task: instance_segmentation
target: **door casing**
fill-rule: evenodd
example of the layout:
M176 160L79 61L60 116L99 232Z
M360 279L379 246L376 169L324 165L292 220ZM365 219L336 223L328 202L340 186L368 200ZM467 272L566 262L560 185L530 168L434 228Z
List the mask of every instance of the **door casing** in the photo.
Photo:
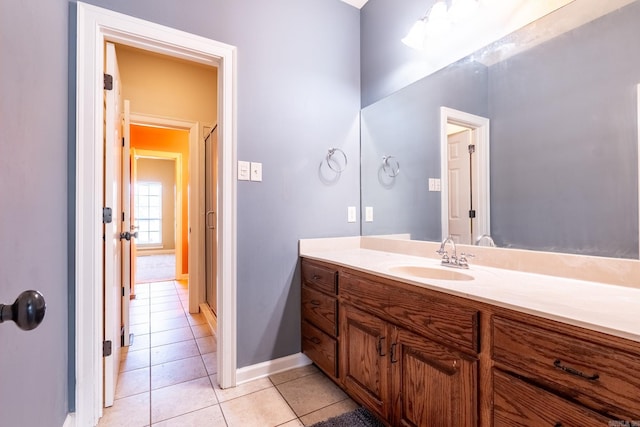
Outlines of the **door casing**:
M446 107L440 107L440 133L441 173L441 227L443 240L449 236L449 209L448 196L449 192L448 177L448 139L447 124L452 123L472 129L472 141L477 145L474 157L473 174L472 180L478 188L476 221L472 238L472 243L483 234L490 234L490 184L489 139L490 132L489 125L489 119Z
M222 388L236 386L236 325L237 239L236 224L237 186L235 181L236 171L236 47L84 3L76 2L76 85L75 208L75 266L74 270L75 304L75 425L96 425L102 413L102 375L101 338L103 325L102 268L102 213L103 155L102 141L104 126L102 114L103 83L102 79L105 40L195 62L219 67L218 87L219 159L220 212L218 222L219 226L218 281L221 285L218 289L218 380Z

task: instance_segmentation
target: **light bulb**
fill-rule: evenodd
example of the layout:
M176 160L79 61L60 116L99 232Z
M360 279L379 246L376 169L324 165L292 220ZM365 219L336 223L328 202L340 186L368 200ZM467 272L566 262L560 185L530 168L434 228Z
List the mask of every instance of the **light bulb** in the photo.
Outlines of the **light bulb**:
M452 6L449 11L450 18L452 22L458 22L463 21L467 19L478 9L479 5L476 0L453 0Z
M426 33L426 23L423 18L414 23L408 34L401 40L404 44L414 49L421 50L424 45L424 41Z

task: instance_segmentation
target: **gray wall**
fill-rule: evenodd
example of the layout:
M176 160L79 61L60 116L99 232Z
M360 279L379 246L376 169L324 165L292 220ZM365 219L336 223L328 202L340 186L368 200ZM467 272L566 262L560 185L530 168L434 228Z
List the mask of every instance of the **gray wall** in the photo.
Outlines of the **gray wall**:
M193 0L187 10L182 0L142 1L101 0L92 4L238 46L238 158L263 163L263 182L238 184L238 367L300 352L299 329L299 272L296 245L298 238L359 235L359 223L347 224L346 206L359 206L359 119L360 97L359 56L359 11L337 0L233 0ZM43 291L49 307L43 325L27 334L10 325L0 325L0 339L5 343L0 366L0 412L6 425L62 425L73 395L73 350L74 330L67 320L73 317L73 258L66 254L72 247L74 221L68 200L73 185L74 165L68 162L70 144L74 144L73 121L67 110L74 102L73 37L68 41L69 1L61 0L34 3L17 0L0 1L0 109L0 198L5 204L0 212L0 260L0 302L11 302L21 290L34 287ZM340 147L349 155L350 166L337 181L322 179L321 161L330 146Z
M638 258L638 220L637 85L640 81L640 57L631 51L631 44L640 39L640 1L489 68L491 133L491 178L492 234L499 246L632 258Z
M412 239L439 241L441 237L441 192L428 192L428 178L440 178L440 107L444 106L487 117L487 68L479 64L454 64L426 78L419 81L363 109L362 114L361 144L362 172L362 206L372 206L374 211L374 222L362 222L362 235L409 233ZM400 173L392 179L382 171L382 157L392 155L400 164Z

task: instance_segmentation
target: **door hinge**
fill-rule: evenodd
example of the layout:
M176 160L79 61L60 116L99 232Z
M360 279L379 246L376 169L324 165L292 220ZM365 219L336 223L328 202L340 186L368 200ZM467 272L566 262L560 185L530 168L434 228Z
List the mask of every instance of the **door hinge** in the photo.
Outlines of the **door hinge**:
M107 341L103 341L102 351L103 353L103 357L111 356L112 352L112 341L108 340Z
M469 210L469 218L475 218L476 216L476 211L474 210Z
M104 90L112 90L113 88L113 76L105 73L104 76Z
M125 147L125 139L123 136L122 141L122 147Z
M103 214L102 212L103 219L102 219L105 224L113 222L112 221L112 209L109 207L103 207Z
M122 212L122 222L126 221L125 220L125 214L126 213Z
M468 150L469 154L473 154L475 151L475 146L474 144L470 144L468 147Z
M125 295L125 289L126 288L122 287L122 297L126 296Z

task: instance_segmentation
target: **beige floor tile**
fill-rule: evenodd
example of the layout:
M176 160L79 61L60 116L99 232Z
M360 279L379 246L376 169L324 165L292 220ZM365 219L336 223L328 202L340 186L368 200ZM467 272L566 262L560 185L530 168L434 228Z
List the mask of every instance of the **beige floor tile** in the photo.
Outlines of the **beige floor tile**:
M151 347L154 347L194 339L190 326L185 328L175 329L167 331L158 332L151 334Z
M151 365L155 365L201 355L200 354L198 348L194 339L180 342L151 348Z
M152 391L151 404L152 423L155 423L182 415L217 404L217 400L209 379L205 377Z
M276 426L296 419L295 415L287 403L273 386L260 391L221 403L220 405L226 420L229 427L255 427Z
M283 424L281 424L277 427L304 427L304 424L298 419L294 419L296 420L293 420Z
M199 410L164 421L152 425L155 427L200 427L204 426L211 427L226 427L227 425L219 405L215 405Z
M174 329L189 327L189 323L184 315L182 316L169 319L155 320L150 323L150 329L151 333L164 331Z
M150 313L154 313L173 310L182 309L182 305L181 303L176 301L177 302L170 302L154 304L152 303L150 306Z
M150 344L150 336L149 334L145 334L139 335L134 334L133 339L133 341L129 347L129 351L135 351L149 348Z
M165 320L176 318L185 317L185 312L181 307L180 309L170 310L154 313L150 313L150 322L153 323L154 321Z
M140 323L142 324L130 325L130 333L132 333L135 335L141 335L150 333L150 324L148 323Z
M151 289L150 292L150 299L153 301L154 298L168 296L175 296L177 295L177 291L173 288L165 288L163 289Z
M199 338L207 336L212 336L213 334L210 327L207 323L203 323L205 324L193 325L191 327L195 338Z
M179 297L177 293L173 293L173 294L161 296L157 296L153 295L151 297L151 305L155 304L173 302L177 302L179 301Z
M118 375L118 379L116 387L115 398L118 399L137 394L150 391L149 372L149 368L142 368L140 369L124 372L123 372Z
M116 400L111 408L104 408L104 414L98 423L98 427L141 427L148 426L150 422L150 392L140 394Z
M175 282L171 280L167 281L157 282L151 282L149 285L149 290L153 292L153 291L166 290L174 290L175 288Z
M130 350L122 353L121 361L120 366L120 372L124 372L142 368L149 367L150 365L150 353L149 349L143 349L141 350L132 351Z
M218 384L216 375L211 375L211 381L214 386L214 390L219 402L224 402L254 393L265 389L274 387L270 381L266 378L256 380L241 384L235 387L226 389L221 389Z
M218 355L217 351L212 353L206 353L202 355L202 361L204 362L204 366L207 370L207 374L212 375L218 373Z
M134 315L130 314L129 319L129 324L132 325L147 323L149 323L150 318L149 317L149 313L147 312L143 313Z
M213 336L206 337L202 337L195 340L197 344L201 354L204 354L214 352L217 350L217 342Z
M169 362L151 367L151 386L152 390L184 382L203 377L207 377L207 373L203 362L200 356Z
M312 364L289 370L268 376L275 385L277 385L289 381L302 377L309 375L316 374L320 372L316 366Z
M321 421L329 419L357 409L360 406L348 397L347 399L323 408L301 417L300 418L304 426L309 426Z
M280 384L277 387L280 392L298 416L302 416L343 400L348 396L322 373L321 373L306 376Z

